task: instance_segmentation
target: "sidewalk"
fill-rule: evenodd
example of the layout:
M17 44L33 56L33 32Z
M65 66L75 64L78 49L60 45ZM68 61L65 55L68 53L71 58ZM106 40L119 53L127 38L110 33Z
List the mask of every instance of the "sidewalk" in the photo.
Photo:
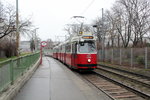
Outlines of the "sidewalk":
M32 77L25 85L14 99L15 100L110 100L108 97L101 92L97 92L82 80L61 63L57 61L52 58L46 57L44 57L43 60L43 64L39 66L39 67L35 73Z

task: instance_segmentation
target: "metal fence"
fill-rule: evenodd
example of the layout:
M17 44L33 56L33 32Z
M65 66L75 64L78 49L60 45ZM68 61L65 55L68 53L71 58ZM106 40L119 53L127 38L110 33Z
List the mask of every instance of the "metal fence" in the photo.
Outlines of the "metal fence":
M133 67L143 68L146 69L150 69L150 48L148 47L144 47L146 48L114 48L104 49L104 53L102 56L102 50L99 50L98 53L98 61L101 62L109 62L113 64L123 65Z
M9 85L13 84L15 80L19 77L34 64L35 64L35 62L39 59L40 55L40 53L37 53L33 54L21 57L15 59L11 59L3 62L0 62L0 92L1 92L6 89Z
M44 55L52 56L53 52L53 50L51 49L44 49L43 51Z

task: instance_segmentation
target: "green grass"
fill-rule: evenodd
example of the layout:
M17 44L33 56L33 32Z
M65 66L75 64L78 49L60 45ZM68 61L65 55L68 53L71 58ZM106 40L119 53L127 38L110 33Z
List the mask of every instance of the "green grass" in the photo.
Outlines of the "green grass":
M18 57L16 56L11 56L13 57L5 58L0 58L0 62L5 61L9 59L14 59ZM33 53L22 53L18 56L20 57L21 56L25 56Z
M25 56L33 53L29 52L27 53L21 53L20 56Z
M10 59L11 58L0 58L0 62Z
M98 62L98 64L106 65L107 66L116 68L128 71L140 74L145 75L150 77L150 73L149 75L150 72L150 69L140 68L133 67L120 65L116 65L109 62Z

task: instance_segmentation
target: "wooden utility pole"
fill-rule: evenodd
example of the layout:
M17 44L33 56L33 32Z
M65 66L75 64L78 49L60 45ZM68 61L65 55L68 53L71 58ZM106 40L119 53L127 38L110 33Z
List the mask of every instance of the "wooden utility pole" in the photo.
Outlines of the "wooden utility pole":
M18 0L16 0L16 44L17 56L19 56L19 43L20 39L19 28L19 20L18 7Z

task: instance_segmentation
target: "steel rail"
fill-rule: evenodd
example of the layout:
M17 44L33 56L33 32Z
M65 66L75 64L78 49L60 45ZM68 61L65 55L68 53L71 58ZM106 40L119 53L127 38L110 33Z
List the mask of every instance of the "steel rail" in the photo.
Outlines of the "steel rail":
M111 67L107 65L99 64L97 65L104 67L105 67L116 70L120 71L134 75L138 76L143 78L150 79L150 76L142 75L143 74L138 74L138 73L125 70L118 68Z
M112 97L109 93L105 92L104 90L100 88L88 79L84 77L84 79L85 79L94 86L105 94L109 97L111 98L109 99L115 100L116 100L116 99ZM95 73L95 72L94 71L94 73Z
M109 73L116 75L118 78L118 76L124 78L122 79L126 79L132 82L134 82L144 86L150 88L150 84L145 83L144 81L140 81L133 78L131 78L127 76L120 74L119 73L110 71L102 68L98 68L98 70L101 70L106 72Z
M150 99L150 95L148 94L146 94L141 91L134 89L134 88L121 83L122 82L120 82L116 80L103 75L99 73L94 71L95 73L101 77L105 78L105 79L110 81L116 84L118 84L118 85L123 87L135 93L148 100Z

